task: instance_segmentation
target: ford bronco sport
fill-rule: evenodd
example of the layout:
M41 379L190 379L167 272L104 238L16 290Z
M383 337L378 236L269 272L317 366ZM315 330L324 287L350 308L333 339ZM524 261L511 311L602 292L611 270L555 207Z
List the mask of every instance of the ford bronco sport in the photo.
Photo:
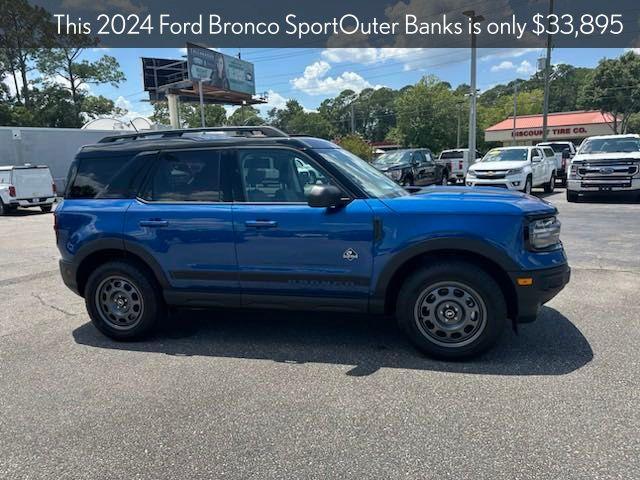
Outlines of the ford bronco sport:
M555 207L530 195L505 190L458 187L431 187L411 194L356 156L327 141L314 138L291 137L271 127L230 127L217 129L183 130L109 137L81 149L71 167L65 197L54 215L62 278L69 288L84 297L91 320L100 331L117 340L139 339L149 332L170 306L197 307L237 307L356 312L394 315L411 340L424 352L442 358L463 358L479 353L494 344L508 323L534 321L541 305L555 296L569 280L570 269L559 237L560 225Z

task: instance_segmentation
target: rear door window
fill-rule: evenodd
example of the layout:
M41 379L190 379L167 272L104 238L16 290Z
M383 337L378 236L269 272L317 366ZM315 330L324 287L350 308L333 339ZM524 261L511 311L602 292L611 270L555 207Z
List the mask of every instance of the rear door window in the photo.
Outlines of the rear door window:
M189 150L191 151L167 152L163 153L158 160L158 165L151 175L142 195L145 200L159 202L198 202L205 203L230 201L232 197L231 187L226 178L222 178L222 163L229 153L224 150Z

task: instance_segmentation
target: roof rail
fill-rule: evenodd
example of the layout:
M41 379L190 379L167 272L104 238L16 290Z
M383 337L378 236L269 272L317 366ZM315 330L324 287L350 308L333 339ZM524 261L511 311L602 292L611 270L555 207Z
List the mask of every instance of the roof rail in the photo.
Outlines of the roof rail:
M146 138L146 137L169 138L181 137L186 134L212 132L222 132L235 133L234 136L245 137L289 137L286 133L274 127L268 126L230 126L226 127L212 127L202 128L184 129L149 131L131 134L107 136L101 139L98 143L112 143L122 141L132 141Z

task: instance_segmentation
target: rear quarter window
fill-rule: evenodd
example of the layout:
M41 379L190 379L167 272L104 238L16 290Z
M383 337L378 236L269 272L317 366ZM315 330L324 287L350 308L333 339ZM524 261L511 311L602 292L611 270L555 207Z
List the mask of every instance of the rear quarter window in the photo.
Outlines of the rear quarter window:
M147 154L134 157L130 155L123 155L110 157L102 156L93 158L85 157L76 159L72 165L69 177L70 182L64 198L77 199L116 198L129 198L135 195L133 188L134 181L138 178L146 160L151 160Z

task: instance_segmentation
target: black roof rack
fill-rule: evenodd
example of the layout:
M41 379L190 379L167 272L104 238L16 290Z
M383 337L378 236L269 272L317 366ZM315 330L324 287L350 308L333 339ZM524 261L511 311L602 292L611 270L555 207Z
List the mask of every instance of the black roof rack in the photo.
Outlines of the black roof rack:
M179 138L186 134L213 132L222 132L235 133L234 136L245 137L289 137L286 133L274 127L268 126L231 126L227 127L215 127L205 128L183 129L150 131L131 134L108 136L100 140L98 143L112 143L124 141L132 141L151 137L164 139L171 138Z

